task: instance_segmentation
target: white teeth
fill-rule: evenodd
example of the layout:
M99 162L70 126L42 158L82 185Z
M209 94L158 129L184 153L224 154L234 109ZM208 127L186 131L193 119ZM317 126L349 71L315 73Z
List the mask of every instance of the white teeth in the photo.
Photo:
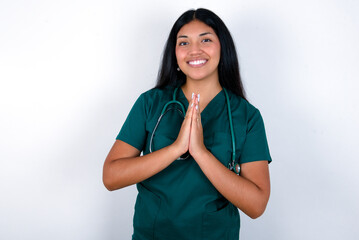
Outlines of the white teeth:
M196 60L194 61L189 61L189 64L192 65L200 65L206 63L207 60Z

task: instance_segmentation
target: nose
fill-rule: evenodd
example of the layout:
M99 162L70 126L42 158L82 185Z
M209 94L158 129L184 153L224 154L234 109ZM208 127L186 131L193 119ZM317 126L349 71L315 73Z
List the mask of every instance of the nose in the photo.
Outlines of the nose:
M192 43L190 47L189 55L190 54L192 56L196 56L202 54L202 50L200 44L198 43Z

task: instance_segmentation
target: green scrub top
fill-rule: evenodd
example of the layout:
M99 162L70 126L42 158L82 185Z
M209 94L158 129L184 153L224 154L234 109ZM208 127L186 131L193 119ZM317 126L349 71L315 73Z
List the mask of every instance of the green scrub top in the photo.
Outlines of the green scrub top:
M239 240L240 219L238 209L220 194L207 178L193 158L180 161L175 161L159 173L137 184L138 193L136 201L133 222L134 231L132 239L137 240L212 240ZM236 155L240 163L262 160L271 161L263 120L258 110L242 98L228 91L231 107L236 146ZM131 110L116 139L124 141L141 151L145 155L149 153L149 144L152 132L165 104L173 98L174 87L166 87L162 89L152 89L140 95ZM207 149L221 162L227 167L231 159L232 146L231 137L225 93L223 90L216 95L202 112L201 117L203 129L204 143ZM173 110L164 115L156 131L153 141L152 151L158 150L173 143L177 138L183 119L177 110ZM175 98L187 108L189 103L180 87Z

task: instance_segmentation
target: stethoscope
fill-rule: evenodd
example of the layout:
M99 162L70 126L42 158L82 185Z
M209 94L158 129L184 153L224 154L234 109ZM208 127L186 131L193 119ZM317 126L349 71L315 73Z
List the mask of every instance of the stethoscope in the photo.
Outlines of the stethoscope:
M172 110L177 110L184 119L186 110L185 109L182 103L176 100L176 96L178 89L179 88L175 88L173 95L173 99L171 101L167 102L163 108L160 116L157 121L157 122L151 135L150 141L149 148L150 153L152 153L152 145L154 136L156 131L163 116L168 112ZM228 165L229 170L234 171L238 176L240 172L240 167L239 163L236 163L235 158L235 140L233 127L231 111L230 103L228 94L226 89L224 87L223 89L225 94L228 111L228 115L231 134L232 144L232 161L229 162ZM185 160L189 158L190 156L189 151L178 158L177 160ZM181 109L175 108L168 108L171 104L175 104L179 105Z

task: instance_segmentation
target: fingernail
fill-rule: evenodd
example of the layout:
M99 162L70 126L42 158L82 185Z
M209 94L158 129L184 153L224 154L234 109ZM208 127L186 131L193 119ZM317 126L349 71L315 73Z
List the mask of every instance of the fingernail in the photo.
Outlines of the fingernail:
M193 103L192 101L191 107L193 107Z
M194 93L192 93L192 100L194 97Z
M196 105L196 110L198 110L198 105Z
M200 100L200 94L197 95L198 99L198 103Z

